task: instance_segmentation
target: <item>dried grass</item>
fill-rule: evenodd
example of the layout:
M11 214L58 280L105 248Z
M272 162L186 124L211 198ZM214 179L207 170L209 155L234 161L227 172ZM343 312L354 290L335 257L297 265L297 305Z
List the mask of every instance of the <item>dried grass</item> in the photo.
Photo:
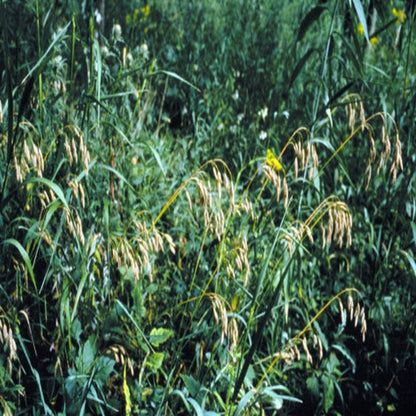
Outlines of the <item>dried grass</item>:
M390 164L390 173L393 183L396 181L398 172L403 169L401 145L398 128L396 123L389 113L378 112L368 117L365 116L365 111L361 97L357 94L351 94L344 98L345 106L345 110L348 120L348 125L350 129L350 135L342 144L335 154L339 152L348 142L360 132L367 132L369 148L369 155L366 164L365 172L366 176L366 189L368 189L372 175L372 168L375 163L377 167L376 170L378 175L382 167ZM381 122L381 136L379 141L382 147L381 151L377 152L377 146L375 128L373 125L377 121ZM391 123L394 133L394 138L392 139L389 133L389 122ZM358 122L359 124L357 128L357 111L359 115Z
M323 359L324 353L322 341L320 337L313 329L313 325L326 310L336 301L338 302L341 318L341 322L344 322L344 315L345 309L341 298L347 293L347 306L346 311L348 312L350 321L357 327L360 323L360 330L362 337L362 342L365 342L365 337L367 329L366 314L360 294L356 289L348 288L340 292L327 302L324 306L296 336L289 340L281 351L274 354L259 361L257 364L262 364L265 362L272 360L263 376L259 382L257 389L261 385L267 375L277 363L283 360L288 366L292 365L294 361L300 361L302 356L297 345L301 345L306 361L313 365L314 360L311 348L318 354L319 361ZM354 302L354 295L356 299Z
M0 344L2 344L8 352L7 361L7 370L11 376L14 368L14 362L18 360L17 353L17 345L14 336L12 328L4 317L0 316ZM1 315L5 316L4 312L1 308Z

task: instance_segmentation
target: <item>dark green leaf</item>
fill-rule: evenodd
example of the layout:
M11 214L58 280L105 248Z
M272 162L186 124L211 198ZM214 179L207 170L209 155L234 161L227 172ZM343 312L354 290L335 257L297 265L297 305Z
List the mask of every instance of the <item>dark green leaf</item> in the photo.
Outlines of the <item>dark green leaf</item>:
M321 15L326 8L327 7L321 6L316 6L309 12L301 22L297 36L297 42L301 41L305 35L310 26L317 20L318 20Z

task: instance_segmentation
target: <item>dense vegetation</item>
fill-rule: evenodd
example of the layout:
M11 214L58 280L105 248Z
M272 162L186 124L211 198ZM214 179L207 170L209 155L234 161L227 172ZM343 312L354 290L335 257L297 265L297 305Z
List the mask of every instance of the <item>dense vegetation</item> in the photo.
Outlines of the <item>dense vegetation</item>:
M170 0L116 0L51 2L7 0L1 2L0 119L0 410L5 415L27 414L226 415L348 415L410 414L415 405L416 357L416 241L415 142L416 69L414 37L415 3L411 1Z

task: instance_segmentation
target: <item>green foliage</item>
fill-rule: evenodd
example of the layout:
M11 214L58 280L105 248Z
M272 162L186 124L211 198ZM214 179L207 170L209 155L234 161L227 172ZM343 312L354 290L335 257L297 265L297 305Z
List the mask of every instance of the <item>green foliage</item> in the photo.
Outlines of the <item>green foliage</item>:
M411 387L415 377L416 216L414 183L415 73L413 34L415 9L411 2L327 1L257 1L225 0L220 2L179 0L68 2L64 5L37 1L1 3L0 122L0 408L3 414L97 414L158 415L359 414L404 413L415 407Z

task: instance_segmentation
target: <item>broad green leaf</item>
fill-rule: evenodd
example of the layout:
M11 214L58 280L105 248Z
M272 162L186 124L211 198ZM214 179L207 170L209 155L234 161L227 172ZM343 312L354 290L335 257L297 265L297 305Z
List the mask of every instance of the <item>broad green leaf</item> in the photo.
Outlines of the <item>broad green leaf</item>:
M165 342L174 335L174 332L171 330L163 328L153 328L150 333L150 337L149 340L151 344L155 347L158 347Z
M77 319L75 319L72 324L71 327L71 335L75 340L78 344L80 341L80 337L82 333L82 327L80 321Z
M164 357L164 353L160 352L156 352L152 354L147 358L146 365L150 367L151 369L156 370L160 369L162 365Z
M201 384L191 376L185 375L181 375L181 377L184 382L185 386L189 393L192 397L196 397L198 394L201 388Z
M101 356L97 361L95 365L96 371L96 378L106 383L107 381L110 377L114 370L115 361L114 359L107 356Z
M323 385L324 389L324 404L325 412L326 414L330 410L333 405L334 401L334 384L333 380L329 377L324 375L322 378Z
M95 336L91 335L85 343L80 349L78 354L78 358L76 363L78 371L81 373L87 373L94 361L96 357L97 350L96 347Z
M306 383L307 388L315 398L320 396L320 386L317 377L313 376L307 378Z

